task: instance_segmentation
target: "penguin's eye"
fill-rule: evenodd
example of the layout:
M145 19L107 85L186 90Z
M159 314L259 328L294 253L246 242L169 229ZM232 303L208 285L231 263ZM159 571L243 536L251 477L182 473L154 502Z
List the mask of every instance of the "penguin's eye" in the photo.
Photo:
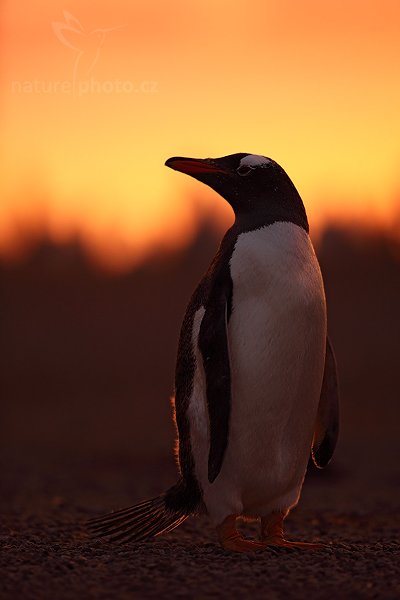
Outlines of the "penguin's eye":
M240 165L236 170L237 173L241 176L246 176L250 174L254 169L255 168L249 165Z

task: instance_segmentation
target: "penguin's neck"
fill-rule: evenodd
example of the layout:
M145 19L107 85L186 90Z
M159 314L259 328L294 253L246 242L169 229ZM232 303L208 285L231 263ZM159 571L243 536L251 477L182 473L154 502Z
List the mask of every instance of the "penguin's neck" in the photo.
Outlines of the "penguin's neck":
M243 212L241 211L235 214L235 219L234 228L238 233L242 233L259 229L277 222L288 222L299 226L309 233L309 226L304 207L303 210L288 210L283 207L277 210L268 210L268 207L264 210L259 210L252 212Z

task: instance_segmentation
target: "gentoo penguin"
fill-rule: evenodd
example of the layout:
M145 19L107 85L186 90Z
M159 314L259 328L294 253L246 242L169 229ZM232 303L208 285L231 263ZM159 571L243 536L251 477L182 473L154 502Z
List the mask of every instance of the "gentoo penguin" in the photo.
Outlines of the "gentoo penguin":
M218 252L190 300L181 329L176 368L174 405L178 439L179 480L173 487L158 497L93 520L89 523L95 535L117 540L137 541L173 530L191 514L207 512L216 528L221 545L230 551L247 552L273 546L316 548L321 545L287 541L283 535L283 519L298 502L310 454L318 467L325 467L333 455L338 433L338 390L335 357L327 334L325 293L319 265L308 234L309 228L304 205L294 185L284 170L274 161L263 156L240 153L215 159L171 158L165 163L168 167L192 176L217 191L233 207L235 222L224 236ZM236 529L237 518L262 521L260 540L244 538Z

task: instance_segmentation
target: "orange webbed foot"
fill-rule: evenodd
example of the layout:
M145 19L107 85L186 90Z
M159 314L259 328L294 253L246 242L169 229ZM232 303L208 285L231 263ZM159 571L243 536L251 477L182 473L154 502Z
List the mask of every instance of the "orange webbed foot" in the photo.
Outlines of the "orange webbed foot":
M283 521L286 515L286 512L275 512L266 517L261 518L261 533L262 541L268 546L278 548L283 548L305 550L319 550L326 547L324 544L293 541L286 540L283 536Z
M282 537L266 537L268 538L263 538L263 542L268 546L303 550L317 550L322 549L326 547L324 544L318 543L301 542L297 541L291 541L287 540Z
M238 532L235 525L237 516L235 515L230 515L217 527L217 531L220 543L223 548L230 551L244 553L253 552L265 549L267 545L263 542L254 540L247 539Z

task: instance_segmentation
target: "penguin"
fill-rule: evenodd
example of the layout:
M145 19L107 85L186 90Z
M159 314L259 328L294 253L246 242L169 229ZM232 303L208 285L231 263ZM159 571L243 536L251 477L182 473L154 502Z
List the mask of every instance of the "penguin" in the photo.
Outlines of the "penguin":
M89 521L92 534L114 540L136 542L171 531L193 514L207 513L215 527L220 544L228 551L251 553L271 546L316 550L321 544L286 540L283 531L283 523L290 510L298 503L310 455L316 466L322 469L329 463L337 443L339 424L339 399L336 360L327 331L326 299L321 271L310 238L306 211L300 195L285 170L270 158L248 153L238 153L214 159L172 157L164 163L172 169L186 174L211 187L229 203L235 214L234 223L224 236L216 256L191 297L182 323L176 365L174 407L177 439L179 478L176 484L160 496ZM245 538L236 528L239 519L258 521L261 533L257 539Z

